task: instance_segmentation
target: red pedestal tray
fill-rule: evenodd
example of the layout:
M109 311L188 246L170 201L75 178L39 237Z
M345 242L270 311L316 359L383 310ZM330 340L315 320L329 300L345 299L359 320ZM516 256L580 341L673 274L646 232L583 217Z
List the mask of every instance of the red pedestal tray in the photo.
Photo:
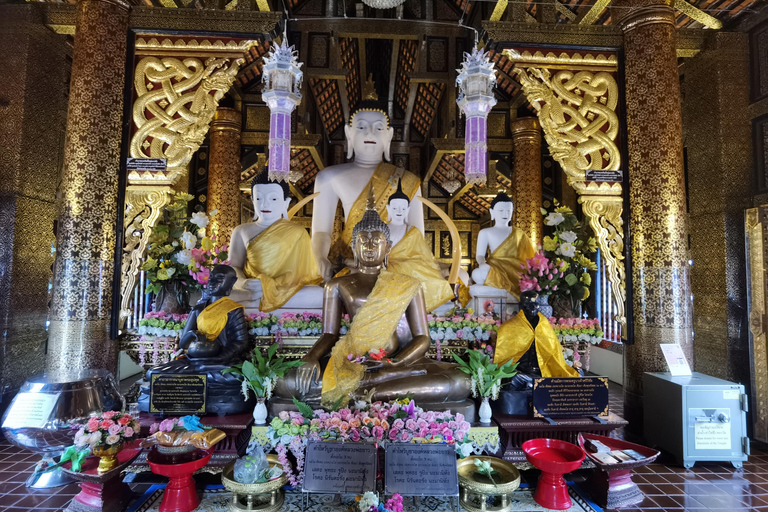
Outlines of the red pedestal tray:
M183 462L177 462L179 457L160 454L154 447L147 458L151 471L156 474L170 478L170 480L166 487L159 510L161 512L190 512L196 508L200 502L192 475L207 464L210 460L214 450L213 448L206 450L198 450L191 455L192 460L186 457L182 457Z
M602 442L612 450L620 450L631 449L646 457L640 460L635 460L610 464L605 464L593 457L591 453L584 449L590 459L601 470L591 472L587 482L587 487L597 504L606 508L617 508L639 503L644 500L644 495L631 478L632 469L651 463L657 458L660 452L644 446L600 435L583 434L579 436L579 444L583 449L586 438Z
M71 471L71 462L66 462L60 470L78 481L81 489L80 493L73 498L66 510L68 512L122 512L128 505L134 495L130 489L122 480L121 476L122 470L128 466L138 457L142 449L138 440L127 444L117 455L118 462L116 466L108 472L100 474L98 472L99 458L93 456L86 458L82 465L80 472Z
M563 475L579 468L585 457L583 450L574 444L559 440L542 438L529 440L523 443L522 448L529 462L542 471L533 499L540 505L545 508L557 510L567 510L572 504Z

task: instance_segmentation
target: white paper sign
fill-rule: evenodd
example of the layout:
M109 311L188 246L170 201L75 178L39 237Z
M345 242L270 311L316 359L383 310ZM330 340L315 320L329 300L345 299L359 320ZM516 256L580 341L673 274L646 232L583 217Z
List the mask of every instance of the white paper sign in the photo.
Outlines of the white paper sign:
M35 393L28 393L24 392L17 395L9 411L3 424L3 428L42 428L49 420L52 412L59 398L59 394Z
M694 435L695 439L695 449L700 450L717 449L731 450L731 424L718 422L714 423L704 423L696 422Z
M684 354L680 345L676 344L660 344L663 353L667 363L670 372L672 376L690 376L692 373Z
M723 390L723 399L726 400L738 400L740 397L740 391L738 390Z

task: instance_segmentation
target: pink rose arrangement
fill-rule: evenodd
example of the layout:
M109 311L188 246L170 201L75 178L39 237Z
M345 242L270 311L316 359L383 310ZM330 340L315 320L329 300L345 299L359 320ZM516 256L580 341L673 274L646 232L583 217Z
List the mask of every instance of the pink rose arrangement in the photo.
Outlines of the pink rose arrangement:
M543 252L539 251L531 258L521 265L520 279L519 282L521 292L532 291L536 291L546 295L549 295L558 290L558 285L560 287L566 265L562 260L556 263L551 261L545 256Z
M292 485L299 485L303 480L303 465L305 445L307 439L327 441L331 440L382 443L407 443L411 442L430 443L439 442L455 445L457 453L464 457L472 453L474 443L467 437L471 426L460 413L425 411L408 398L390 402L376 402L352 409L346 408L330 412L321 409L313 411L308 405L299 403L301 412L282 412L272 420L267 430L267 437L275 447ZM293 472L287 461L288 450L297 458L297 473Z
M84 425L82 425L75 435L74 441L76 448L119 445L138 436L140 429L139 422L130 415L115 411L108 411L99 416L91 416Z

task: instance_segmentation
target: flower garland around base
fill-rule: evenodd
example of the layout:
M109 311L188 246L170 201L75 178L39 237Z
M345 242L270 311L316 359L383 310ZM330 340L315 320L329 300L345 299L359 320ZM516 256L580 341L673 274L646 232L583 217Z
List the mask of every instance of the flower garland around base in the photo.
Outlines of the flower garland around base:
M603 339L604 334L598 319L562 318L558 319L553 317L549 319L552 326L561 343L566 342L572 342L585 341L597 346Z
M172 314L161 311L151 311L146 313L139 323L138 334L142 335L175 337L179 335L187 322L188 314Z
M303 481L304 459L307 439L326 441L334 440L358 442L372 442L384 445L388 443L445 443L455 445L456 452L463 458L473 453L473 443L468 437L470 425L460 413L425 411L416 405L414 401L408 398L391 402L357 402L353 408L346 408L331 412L320 409L314 411L306 404L295 401L300 412L282 412L272 420L267 430L266 436L274 447L292 486L300 485ZM297 460L296 471L292 470L287 458L289 450Z

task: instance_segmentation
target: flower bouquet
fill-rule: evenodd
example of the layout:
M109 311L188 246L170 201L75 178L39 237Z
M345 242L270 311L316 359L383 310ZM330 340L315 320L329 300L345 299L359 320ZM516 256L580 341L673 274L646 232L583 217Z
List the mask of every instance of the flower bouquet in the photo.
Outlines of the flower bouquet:
M377 495L372 492L365 492L362 496L358 495L355 499L358 504L358 512L403 512L403 497L397 493L393 494L391 498L382 503L380 501Z
M565 266L565 262L554 262L547 258L543 252L539 251L531 258L526 260L525 264L521 264L521 269L519 283L521 292L532 291L539 292L540 295L550 295L557 291L561 284L564 273L563 269Z
M144 447L156 445L159 452L166 454L174 454L187 453L199 449L209 449L227 436L223 431L202 425L198 416L185 416L180 418L169 418L150 426L150 436L144 441Z
M130 415L115 411L108 411L99 416L92 416L77 432L74 439L75 447L79 450L90 448L93 454L101 459L98 468L99 473L103 473L113 468L117 463L117 454L122 450L124 442L131 440L138 436L140 428L138 421Z
M454 353L454 359L458 364L461 371L471 376L471 388L473 397L480 397L482 401L479 411L480 422L484 424L490 423L491 416L490 399L497 400L500 391L502 379L513 377L516 373L517 364L510 360L501 365L497 365L485 352L478 350L467 350L469 359L465 360Z
M582 225L571 209L565 206L561 206L555 201L555 209L552 213L542 209L542 213L545 217L544 223L554 228L554 234L544 237L542 245L545 254L562 273L561 280L557 289L552 291L552 307L558 307L558 303L564 303L563 309L569 309L572 316L578 317L582 302L590 296L589 287L592 281L589 272L598 270L596 264L588 257L586 253L595 253L597 249L596 240L588 234L586 225Z

